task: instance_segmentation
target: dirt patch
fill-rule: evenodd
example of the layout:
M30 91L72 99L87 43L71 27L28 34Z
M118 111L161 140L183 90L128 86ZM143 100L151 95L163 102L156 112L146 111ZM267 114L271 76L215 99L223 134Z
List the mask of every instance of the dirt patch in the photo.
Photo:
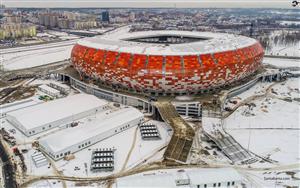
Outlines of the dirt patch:
M12 88L7 88L1 91L1 99L0 104L3 104L13 102L19 100L25 99L30 97L34 95L36 91L37 86L28 86L26 87L22 86L18 86L20 87Z

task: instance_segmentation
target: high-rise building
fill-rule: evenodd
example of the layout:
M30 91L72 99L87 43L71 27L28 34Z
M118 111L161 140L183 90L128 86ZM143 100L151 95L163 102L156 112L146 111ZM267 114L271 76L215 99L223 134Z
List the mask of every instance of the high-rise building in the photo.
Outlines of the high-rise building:
M129 21L134 22L135 20L135 13L134 12L130 12L129 17Z
M6 16L6 22L9 23L21 23L22 19L21 20L21 16L13 15L8 15L10 16Z
M103 13L102 11L102 21L105 22L109 22L109 12L108 11L104 11Z
M68 29L70 26L70 22L72 22L68 19L63 18L59 18L58 21L58 27L62 29Z
M31 37L36 36L36 26L31 24L21 23L7 23L5 24L1 24L0 29L0 39L12 39L24 37Z
M43 25L49 28L57 27L58 25L58 20L59 16L58 14L44 13L42 14L40 14L39 17L39 21L40 25Z

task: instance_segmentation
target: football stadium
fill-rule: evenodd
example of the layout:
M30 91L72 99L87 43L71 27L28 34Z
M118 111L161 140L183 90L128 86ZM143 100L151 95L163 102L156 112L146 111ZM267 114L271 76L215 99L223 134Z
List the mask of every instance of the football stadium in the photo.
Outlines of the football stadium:
M180 31L142 31L138 32L131 32L119 34L108 34L80 40L72 49L71 60L74 66L79 71L80 75L98 79L105 83L114 87L121 88L134 92L138 92L149 93L157 95L166 94L194 94L207 92L233 83L255 73L259 68L263 59L264 51L259 42L254 39L243 36L231 34L204 32Z

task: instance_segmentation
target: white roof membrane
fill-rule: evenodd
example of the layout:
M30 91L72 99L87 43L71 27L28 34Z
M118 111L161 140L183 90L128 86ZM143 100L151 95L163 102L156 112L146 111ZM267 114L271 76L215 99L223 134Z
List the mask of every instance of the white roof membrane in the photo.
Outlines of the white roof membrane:
M219 33L205 32L181 31L176 31L167 30L163 31L153 31L127 32L128 33L120 32L115 32L104 35L88 38L83 39L77 42L78 44L84 46L97 49L107 50L114 51L137 54L154 55L195 55L213 53L232 50L245 47L250 46L256 43L257 41L251 38L239 35ZM192 42L176 44L165 44L151 43L131 41L127 41L128 39L145 38L143 37L163 36L177 36L199 38L209 38L206 40L201 40Z
M27 129L30 129L42 126L49 123L54 122L58 120L78 114L107 104L107 102L96 97L92 95L82 94L78 94L64 98L58 99L44 103L21 109L7 113L7 115L13 116L19 122Z

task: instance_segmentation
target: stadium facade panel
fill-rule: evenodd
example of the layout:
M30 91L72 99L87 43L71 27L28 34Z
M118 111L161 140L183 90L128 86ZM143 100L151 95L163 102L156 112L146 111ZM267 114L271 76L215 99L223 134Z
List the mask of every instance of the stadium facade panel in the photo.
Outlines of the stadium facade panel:
M246 77L254 73L261 65L264 53L262 46L255 40L247 37L235 35L192 32L148 31L150 32L139 32L126 34L120 37L113 34L94 38L83 39L74 46L71 55L71 60L74 66L80 73L94 78L99 79L108 84L140 92L163 93L176 93L181 94L205 91L228 84ZM193 42L184 42L186 36L190 38L195 35ZM196 39L208 35L206 39L195 41ZM128 38L139 41L127 41ZM139 40L147 40L147 42L141 42Z

